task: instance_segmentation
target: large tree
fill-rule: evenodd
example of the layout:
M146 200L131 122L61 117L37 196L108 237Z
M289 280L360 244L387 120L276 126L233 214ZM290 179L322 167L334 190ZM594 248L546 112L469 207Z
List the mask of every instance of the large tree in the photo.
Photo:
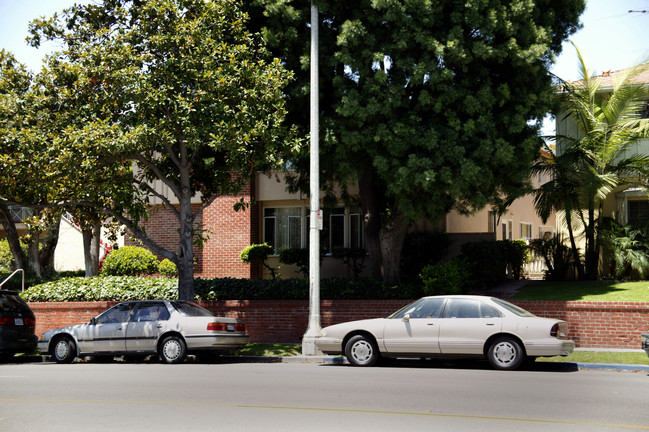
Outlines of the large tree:
M32 43L37 46L43 38L60 40L66 48L48 61L53 91L59 90L75 119L54 143L63 152L77 156L81 164L77 185L71 188L69 202L108 214L124 225L150 249L176 263L179 273L179 298L193 299L193 243L200 234L194 224L196 216L218 196L237 193L255 172L276 168L293 143L283 123L285 114L283 89L291 76L278 61L269 55L256 35L250 33L246 26L247 17L238 1L171 0L151 1L106 0L100 3L72 7L61 15L32 23ZM178 219L179 244L177 250L167 250L148 236L144 228L148 205L155 198ZM104 182L114 182L121 187L108 191L99 187L102 176ZM192 198L199 193L203 206L192 207ZM132 187L125 191L122 187L126 177Z
M437 224L453 207L462 213L471 213L489 204L498 205L519 194L529 177L529 169L541 144L537 135L542 119L553 106L551 77L548 71L564 40L578 28L578 19L585 6L584 0L474 0L459 2L452 0L366 0L347 2L320 0L320 50L321 165L327 178L343 185L355 182L360 186L359 200L364 213L367 244L375 275L381 270L385 279L393 283L398 279L400 253L409 223L424 218ZM308 126L307 111L309 2L305 0L256 0L254 9L255 24L262 28L267 41L299 78L291 89L290 118L296 123Z

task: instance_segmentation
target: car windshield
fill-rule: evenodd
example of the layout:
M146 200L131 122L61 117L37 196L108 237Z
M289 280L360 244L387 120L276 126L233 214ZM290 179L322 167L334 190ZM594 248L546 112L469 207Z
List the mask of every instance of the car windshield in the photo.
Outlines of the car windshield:
M524 317L535 317L535 315L528 311L513 304L503 300L496 298L492 298L491 300L511 312L519 316Z
M422 298L407 305L393 313L386 318L390 319L401 319L408 313L410 313L422 305L426 299Z
M185 316L198 317L212 317L215 315L206 309L205 309L194 303L188 302L183 302L173 301L171 303L176 310Z

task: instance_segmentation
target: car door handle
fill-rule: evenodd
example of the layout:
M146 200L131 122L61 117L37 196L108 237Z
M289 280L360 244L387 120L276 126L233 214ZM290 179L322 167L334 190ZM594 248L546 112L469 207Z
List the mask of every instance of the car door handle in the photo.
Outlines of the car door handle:
M120 326L116 329L119 330L121 331L122 330L122 326Z
M496 324L492 323L486 323L487 326L493 326Z
M163 325L162 324L158 324L157 323L156 328L163 328Z
M427 323L428 326L432 326L436 324L433 323Z

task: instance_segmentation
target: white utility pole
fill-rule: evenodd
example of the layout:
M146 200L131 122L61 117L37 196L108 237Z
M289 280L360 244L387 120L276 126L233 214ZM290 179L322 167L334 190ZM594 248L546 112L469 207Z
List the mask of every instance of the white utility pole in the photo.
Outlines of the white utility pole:
M318 7L311 1L311 45L310 68L310 219L309 238L310 242L309 251L309 284L310 288L309 307L309 317L308 326L302 342L302 355L317 355L319 351L315 344L315 340L322 335L320 315L320 264L319 251L320 247L319 230L320 207L319 164L319 114L318 57Z

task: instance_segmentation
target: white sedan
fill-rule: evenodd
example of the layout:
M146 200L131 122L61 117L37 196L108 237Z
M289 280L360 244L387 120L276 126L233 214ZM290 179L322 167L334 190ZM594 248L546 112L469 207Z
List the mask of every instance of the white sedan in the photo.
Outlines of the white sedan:
M86 323L47 331L38 342L38 347L41 353L50 353L57 363L68 363L78 356L136 356L158 355L165 363L181 363L189 352L227 352L241 349L249 340L243 322L234 318L217 317L207 310L191 302L175 300L154 300L150 301L130 301L118 304Z
M322 337L316 339L316 345L323 353L332 355L343 354L353 366L373 366L383 357L406 357L427 358L450 357L477 357L486 358L494 368L509 370L517 369L527 360L533 361L536 357L566 355L573 351L575 343L567 338L568 326L565 321L538 317L515 305L497 298L481 296L457 296L426 297L419 299L387 317L341 323L324 328Z

